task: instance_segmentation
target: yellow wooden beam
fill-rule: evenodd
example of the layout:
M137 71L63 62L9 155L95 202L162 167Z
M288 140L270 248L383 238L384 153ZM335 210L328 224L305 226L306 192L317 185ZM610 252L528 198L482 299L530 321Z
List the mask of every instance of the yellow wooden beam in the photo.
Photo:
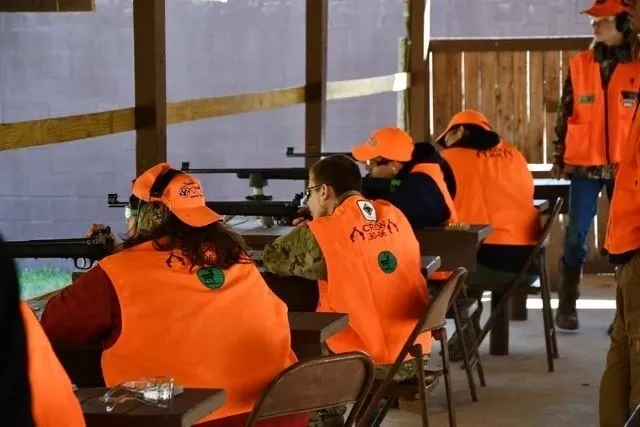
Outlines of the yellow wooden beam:
M0 124L0 150L31 147L84 139L135 130L134 108L65 117L4 124Z
M2 0L0 3L0 12L95 12L95 0Z
M136 130L135 108L125 109L57 118L44 119L14 123L0 123L0 151L73 141ZM304 104L309 95L304 86L300 86L259 92L175 102L166 104L166 125L176 124L219 117ZM394 91L406 90L409 85L409 73L397 73L391 75L332 82L327 83L326 100L334 100L365 96Z

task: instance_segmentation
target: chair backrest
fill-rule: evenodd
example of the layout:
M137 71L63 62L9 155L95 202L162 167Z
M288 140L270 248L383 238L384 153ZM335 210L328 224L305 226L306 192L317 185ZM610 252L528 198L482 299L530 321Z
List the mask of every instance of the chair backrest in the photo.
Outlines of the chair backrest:
M252 427L257 420L292 414L303 413L345 404L355 403L345 426L353 425L362 407L372 385L375 376L373 360L366 354L361 352L349 352L340 354L309 359L296 363L280 373L265 389L261 397L256 403L246 426Z
M416 325L393 363L389 369L384 379L377 389L375 394L371 399L361 418L358 422L358 426L368 426L371 418L381 402L401 365L412 350L419 335L423 332L436 329L442 327L446 322L446 314L452 304L459 293L466 279L468 273L465 268L460 267L454 270L442 287L429 307L425 308Z

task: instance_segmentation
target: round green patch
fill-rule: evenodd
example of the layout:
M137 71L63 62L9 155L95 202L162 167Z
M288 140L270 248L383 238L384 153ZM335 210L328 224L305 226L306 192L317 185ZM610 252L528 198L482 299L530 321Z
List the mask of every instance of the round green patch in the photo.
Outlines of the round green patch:
M207 288L214 289L218 289L222 287L225 280L225 276L223 270L216 267L205 267L198 269L197 274L198 278Z
M392 273L396 270L397 266L397 259L394 254L388 251L382 251L378 256L378 264L380 268L383 272L388 274Z

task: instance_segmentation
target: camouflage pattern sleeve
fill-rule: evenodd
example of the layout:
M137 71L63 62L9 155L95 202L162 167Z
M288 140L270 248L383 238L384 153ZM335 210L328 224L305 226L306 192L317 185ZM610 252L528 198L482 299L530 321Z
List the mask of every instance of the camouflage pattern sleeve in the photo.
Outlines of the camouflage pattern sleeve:
M557 117L554 130L556 135L556 139L553 143L555 147L553 155L553 163L562 167L565 148L565 141L567 130L567 125L568 119L573 113L573 91L570 73L568 72L563 85L562 95L561 100L558 106Z
M327 267L319 245L310 229L306 226L298 226L286 235L280 237L273 242L265 246L263 253L263 263L266 270L274 274L282 276L296 276L311 280L327 280Z

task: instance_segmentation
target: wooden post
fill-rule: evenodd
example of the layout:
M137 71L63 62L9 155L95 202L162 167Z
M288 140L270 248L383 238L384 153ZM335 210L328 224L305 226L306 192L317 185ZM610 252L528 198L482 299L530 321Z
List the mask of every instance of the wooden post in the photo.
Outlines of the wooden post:
M165 0L133 0L134 50L135 93L136 149L136 170L137 176L150 167L167 159L166 122L166 88L165 33Z
M327 44L328 0L306 0L306 73L305 138L305 153L321 153L324 139L326 100L327 72ZM319 160L319 156L305 158L305 166L309 167Z
M429 88L428 77L428 61L426 57L424 38L425 32L425 15L430 16L426 8L429 3L427 0L407 0L409 3L409 63L410 80L409 97L409 132L415 141L427 141L430 139L429 118L429 101L428 92Z

